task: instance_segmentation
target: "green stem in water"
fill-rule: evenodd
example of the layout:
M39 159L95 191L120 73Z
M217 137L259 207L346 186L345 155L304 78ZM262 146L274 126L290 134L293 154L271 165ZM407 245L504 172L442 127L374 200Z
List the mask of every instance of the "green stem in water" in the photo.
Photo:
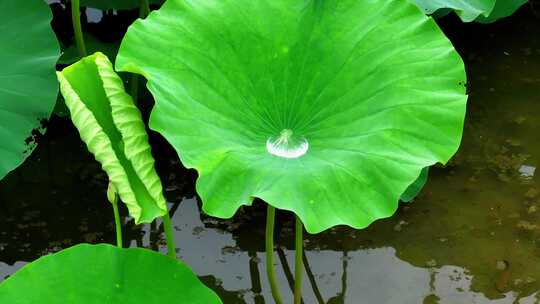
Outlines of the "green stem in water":
M169 214L168 212L162 217L164 230L165 233L168 252L168 254L171 258L176 259L176 248L174 240L174 235L172 230L172 226Z
M80 1L78 0L72 0L71 3L71 7L72 21L75 38L78 51L80 56L83 57L87 56L86 46L85 45L82 30L80 19Z
M119 213L117 199L116 201L112 203L113 210L114 214L116 231L116 235L117 247L119 248L123 248L122 231L120 217ZM115 194L116 196L118 195L116 194Z
M295 224L295 277L294 300L294 304L300 304L302 300L301 295L303 268L303 262L302 258L303 252L303 225L299 217L295 216L296 219Z
M282 304L281 295L278 288L276 283L275 272L273 264L273 256L274 244L273 240L274 234L275 208L267 204L267 209L266 230L265 235L266 257L266 268L267 274L271 289L272 295L274 299L276 304Z

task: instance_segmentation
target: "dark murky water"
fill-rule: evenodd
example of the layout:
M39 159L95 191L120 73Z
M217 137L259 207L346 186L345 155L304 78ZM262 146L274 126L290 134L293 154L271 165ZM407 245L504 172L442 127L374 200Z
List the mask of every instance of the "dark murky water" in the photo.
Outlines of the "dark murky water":
M516 15L493 25L461 24L456 18L448 17L439 21L465 60L469 77L470 101L462 148L448 166L433 169L427 186L413 203L403 205L394 217L377 222L364 231L339 227L317 235L306 236L304 303L328 303L411 304L424 303L465 304L472 303L523 304L540 303L540 203L539 172L534 172L540 162L540 22L526 6ZM28 161L0 183L0 279L40 256L82 242L115 242L112 211L106 199L106 176L87 151L69 122L56 118L41 144ZM179 256L201 276L206 284L218 292L225 303L273 303L264 271L264 204L241 210L234 219L226 221L209 218L199 213L199 204L194 192L195 173L182 168L175 154L156 134L152 139L159 169L172 210ZM283 212L278 215L277 275L287 303L291 302L290 279L294 264L292 214ZM132 221L125 217L124 238L129 244L165 250L159 225L134 226Z

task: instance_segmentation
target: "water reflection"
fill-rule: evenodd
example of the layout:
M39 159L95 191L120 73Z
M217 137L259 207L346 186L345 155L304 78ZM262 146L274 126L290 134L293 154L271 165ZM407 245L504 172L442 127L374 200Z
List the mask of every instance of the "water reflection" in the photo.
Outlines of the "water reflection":
M534 292L529 295L522 294L518 291L509 291L497 294L497 299L490 298L482 292L475 291L472 283L474 275L465 267L441 264L431 258L424 266L416 266L399 257L398 251L405 247L371 246L377 248L367 248L363 246L364 242L360 239L358 248L351 251L347 250L313 249L306 252L306 264L303 301L305 303L359 303L379 303L383 304L400 303L501 303L534 303L538 300ZM177 252L181 258L194 268L197 273L204 276L211 275L215 277L217 284L222 290L235 291L229 303L264 303L262 295L269 301L270 290L264 271L265 257L263 251L245 251L240 248L232 235L218 228L207 228L199 216L196 199L185 199L172 218L175 225L175 237L182 248ZM280 287L284 292L284 301L288 302L292 300L291 285L291 267L294 263L294 251L288 249L284 246L280 246L277 251L276 273ZM252 239L251 242L258 243L262 247L263 239ZM347 245L351 246L351 241L347 240ZM185 248L181 244L191 244ZM259 225L254 229L263 229ZM160 249L166 250L163 244ZM342 245L334 244L337 248Z

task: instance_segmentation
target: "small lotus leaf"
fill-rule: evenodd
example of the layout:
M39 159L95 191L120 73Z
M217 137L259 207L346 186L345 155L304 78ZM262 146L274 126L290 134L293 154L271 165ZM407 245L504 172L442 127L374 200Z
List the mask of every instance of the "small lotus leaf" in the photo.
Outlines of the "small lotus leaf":
M159 132L173 145L185 166L198 170L197 190L203 202L203 210L210 215L224 218L231 217L241 205L249 205L256 196L277 208L295 211L310 233L316 233L341 223L362 229L377 219L390 216L395 212L400 196L418 177L422 169L437 162L446 162L456 151L460 142L466 106L465 83L466 77L462 60L432 19L427 17L408 1L308 0L170 0L146 19L136 21L129 29L121 45L116 64L118 69L143 74L156 101L150 120L150 127Z
M58 89L58 85L55 78L55 65L60 53L58 43L50 25L52 14L46 3L42 0L26 0L24 1L0 1L0 66L0 126L0 179L23 162L35 147L34 141L39 131L43 131L42 121L48 119L55 105Z
M153 251L141 248L121 249L105 244L93 245L81 244L51 255L45 256L27 265L0 284L0 303L21 304L41 304L64 303L91 304L117 303L144 304L178 303L201 304L217 304L222 303L216 294L201 283L192 271L183 263Z
M131 215L135 218L136 223L150 222L167 211L160 180L154 168L154 160L151 154L146 131L139 111L130 96L126 93L121 79L114 71L110 62L101 52L87 57L57 73L60 83L60 87L73 122L79 131L83 140L107 173L110 179L118 191L120 197L127 206Z

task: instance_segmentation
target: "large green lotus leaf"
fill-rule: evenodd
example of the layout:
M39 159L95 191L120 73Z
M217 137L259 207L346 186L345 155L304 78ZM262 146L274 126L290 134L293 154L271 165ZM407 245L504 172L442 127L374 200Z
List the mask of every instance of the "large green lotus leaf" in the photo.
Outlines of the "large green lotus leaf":
M167 212L165 200L163 196L161 182L155 170L147 135L140 113L130 96L125 92L122 80L114 71L110 62L101 52L87 57L57 73L61 90L73 122L79 131L83 140L107 173L110 179L118 191L120 197L127 206L136 223L150 222Z
M58 43L50 25L52 16L49 8L43 0L26 0L24 1L0 1L0 66L0 179L23 162L35 146L33 137L38 135L32 130L42 129L41 121L49 117L54 107L58 91L58 85L55 78L55 65L60 53Z
M83 6L96 8L104 10L111 9L132 9L136 8L140 6L141 0L81 0L79 5ZM164 2L164 0L150 0L149 2L153 4L160 4Z
M224 218L231 217L241 205L249 205L256 196L277 208L295 211L310 233L316 233L341 223L361 229L377 219L390 216L395 212L400 195L415 181L424 167L448 160L459 147L466 106L465 83L466 77L462 60L434 22L407 1L309 0L170 0L146 19L136 21L129 29L121 45L116 64L118 69L143 74L156 101L150 120L150 127L159 132L174 146L184 165L198 170L197 190L203 202L203 210L210 215Z
M95 245L82 244L41 258L27 265L0 284L0 303L19 304L30 304L41 303L45 304L60 303L95 304L115 303L132 304L154 304L167 303L212 304L222 303L214 292L200 282L193 272L183 263L156 252L140 248L122 249L105 244Z

